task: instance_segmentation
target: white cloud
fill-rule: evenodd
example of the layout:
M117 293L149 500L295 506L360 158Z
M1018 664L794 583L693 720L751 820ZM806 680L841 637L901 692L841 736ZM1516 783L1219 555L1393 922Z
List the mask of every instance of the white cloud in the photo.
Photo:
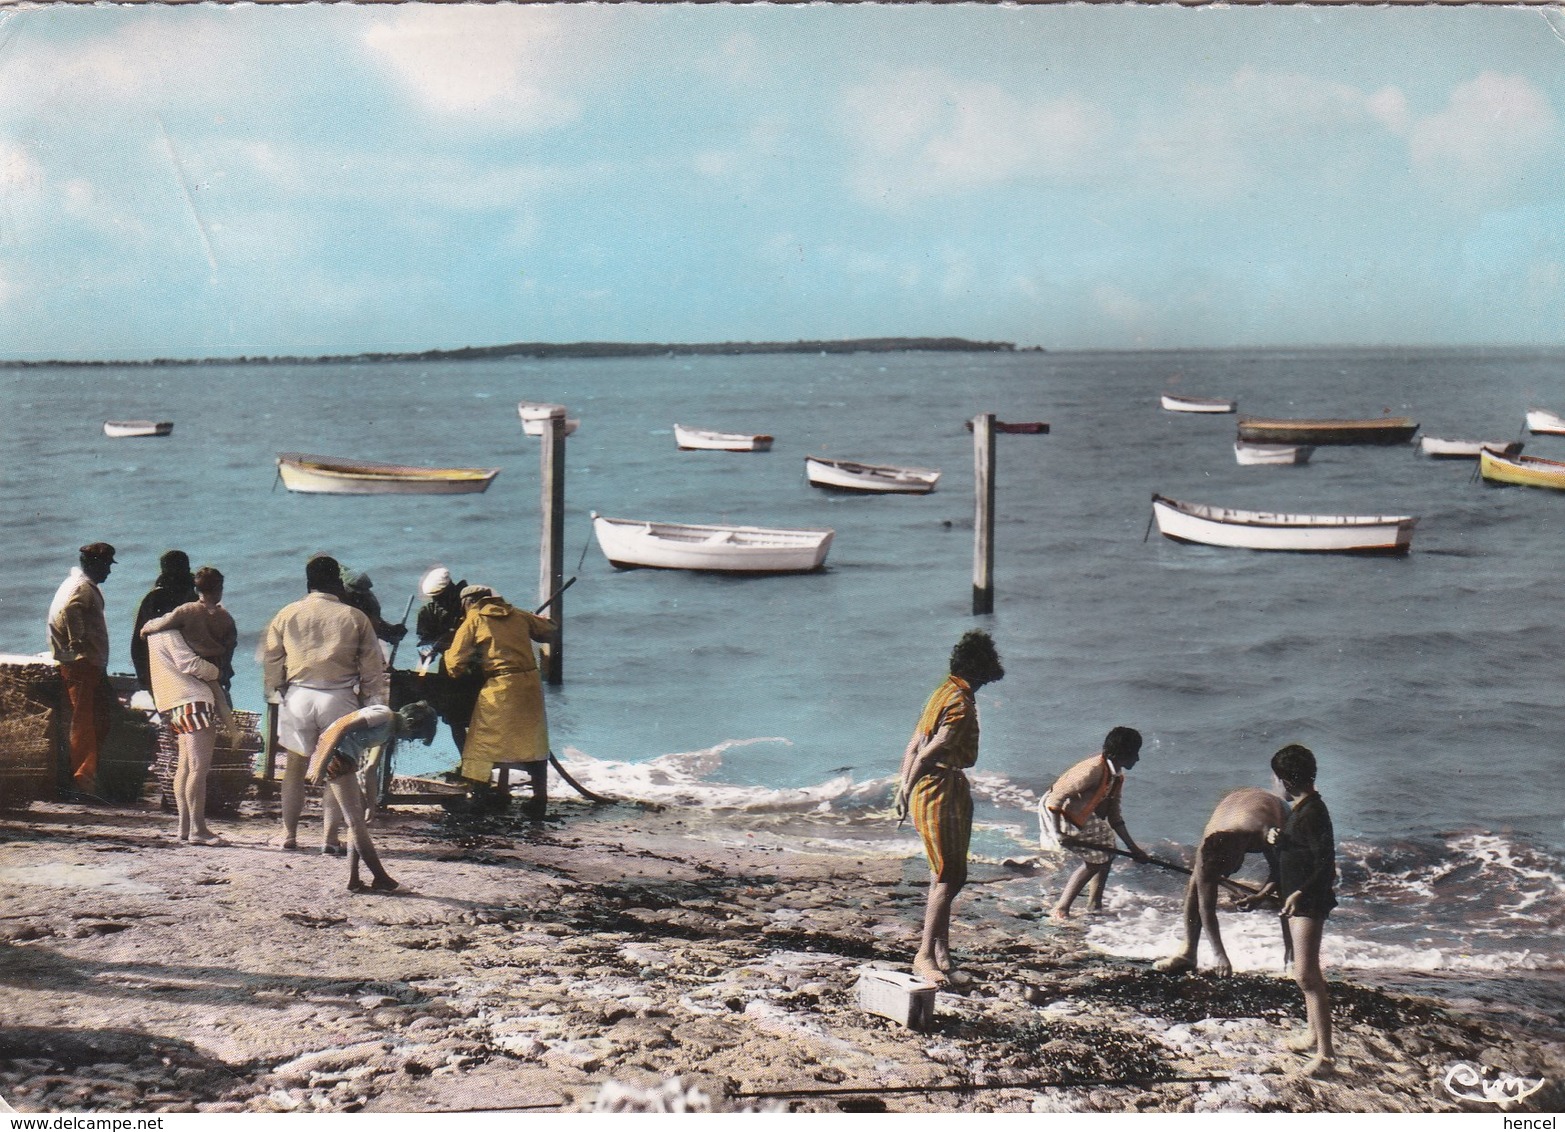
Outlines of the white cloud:
M1115 286L1108 284L1098 284L1092 291L1093 304L1101 314L1121 325L1124 329L1135 332L1146 329L1153 315L1153 308L1146 302Z
M1088 171L1113 123L1108 112L1092 103L1077 97L1024 101L991 82L966 82L937 70L905 70L847 89L841 101L841 125L858 150L852 185L864 199L899 203L907 198L956 195L1024 179L1074 181Z
M1355 169L1374 156L1368 143L1405 122L1406 106L1401 92L1389 86L1370 95L1352 86L1297 73L1265 71L1246 65L1221 83L1191 86L1173 109L1144 112L1130 156L1138 163L1146 163L1160 185L1185 197L1210 202L1227 202L1281 178L1341 176L1344 169Z
M446 115L476 117L488 125L502 124L516 130L544 129L571 122L581 113L581 104L562 91L587 63L580 22L548 5L455 5L406 6L378 20L364 35L365 45L429 108Z
M737 33L724 40L715 51L707 53L696 60L696 66L708 74L735 85L751 85L764 78L767 72L766 57L756 36L747 31Z
M1487 194L1501 189L1534 169L1557 136L1557 118L1547 98L1526 78L1487 72L1454 88L1444 109L1417 121L1410 129L1408 142L1413 165L1425 182L1450 190Z

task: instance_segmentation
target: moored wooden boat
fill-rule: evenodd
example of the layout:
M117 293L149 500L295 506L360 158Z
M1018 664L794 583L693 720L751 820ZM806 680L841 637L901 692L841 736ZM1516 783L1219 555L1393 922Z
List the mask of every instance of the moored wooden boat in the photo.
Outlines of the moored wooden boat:
M1164 410L1175 412L1224 414L1236 412L1236 401L1216 399L1188 397L1165 393L1161 395L1161 405Z
M648 521L606 517L592 512L593 528L601 550L613 566L623 569L644 567L712 572L760 574L802 573L822 567L835 532L830 529L793 529Z
M1021 422L1009 422L996 420L994 426L996 433L1017 434L1048 434L1050 430L1050 423L1041 421ZM964 423L967 431L972 432L974 427L972 419L968 419Z
M1156 494L1152 497L1154 514L1160 533L1176 541L1243 549L1318 552L1402 554L1408 552L1417 518L1409 516L1318 515L1269 513L1180 502Z
M1406 418L1336 419L1277 419L1242 417L1238 420L1238 439L1245 442L1264 444L1375 444L1382 445L1404 443L1410 440L1419 427L1417 422Z
M868 464L854 461L808 456L805 460L808 481L811 485L833 491L887 494L927 494L933 491L941 474L938 469L916 468Z
M1507 456L1485 447L1479 454L1479 468L1483 479L1489 482L1565 490L1565 462L1530 456Z
M1419 439L1420 451L1425 455L1435 458L1456 459L1461 458L1474 459L1485 449L1507 456L1517 456L1523 449L1523 442L1457 440L1438 438L1425 435Z
M106 421L103 426L104 435L111 437L144 437L167 436L171 434L174 424L170 421L131 420L127 421Z
M674 428L676 443L681 450L762 451L769 451L775 439L767 434L729 433L688 427L675 423Z
M501 469L419 467L282 452L277 458L278 474L288 490L301 493L337 494L459 494L484 492Z
M1565 417L1550 411L1537 409L1528 409L1525 416L1526 424L1528 430L1536 434L1565 434Z
M1251 444L1236 440L1234 447L1236 462L1241 465L1301 465L1307 463L1314 450L1313 446L1305 445L1269 445Z
M524 433L533 436L542 436L547 426L547 422L558 410L563 414L563 406L547 403L524 402L518 402L518 412ZM576 431L580 423L579 419L566 418L564 435L569 436Z

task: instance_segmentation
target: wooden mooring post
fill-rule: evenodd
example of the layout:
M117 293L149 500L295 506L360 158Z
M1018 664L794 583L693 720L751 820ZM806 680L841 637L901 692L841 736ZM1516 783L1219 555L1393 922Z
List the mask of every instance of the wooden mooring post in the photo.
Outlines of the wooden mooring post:
M993 576L995 477L995 414L983 413L973 417L975 472L975 525L972 613L976 615L992 614L994 610L994 581Z
M566 410L564 406L551 405L542 431L541 444L541 498L542 518L540 548L539 603L545 602L559 591L563 582L565 504L565 465ZM559 593L546 613L560 628L560 634L555 643L543 645L541 669L544 682L556 686L563 684L564 596Z

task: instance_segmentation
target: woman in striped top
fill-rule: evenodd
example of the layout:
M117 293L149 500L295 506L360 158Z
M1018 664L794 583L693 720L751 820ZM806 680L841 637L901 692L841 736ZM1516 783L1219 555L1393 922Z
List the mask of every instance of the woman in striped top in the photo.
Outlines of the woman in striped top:
M958 642L950 655L947 678L927 701L903 758L896 801L899 822L910 815L921 836L932 872L920 949L912 964L914 973L940 986L948 982L951 966L948 937L951 907L967 878L967 859L972 823L972 799L964 770L976 763L980 734L974 696L978 689L1003 677L1004 669L991 637L981 630L969 630Z

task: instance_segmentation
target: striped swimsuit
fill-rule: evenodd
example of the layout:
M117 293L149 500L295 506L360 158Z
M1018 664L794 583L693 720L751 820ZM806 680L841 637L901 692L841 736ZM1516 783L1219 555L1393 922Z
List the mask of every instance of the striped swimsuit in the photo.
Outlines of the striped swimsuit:
M952 729L951 737L934 768L914 784L908 803L910 817L921 836L935 881L960 885L966 881L973 808L969 784L963 770L975 764L979 745L979 727L975 700L966 681L950 675L928 700L914 733L922 743L946 725Z

